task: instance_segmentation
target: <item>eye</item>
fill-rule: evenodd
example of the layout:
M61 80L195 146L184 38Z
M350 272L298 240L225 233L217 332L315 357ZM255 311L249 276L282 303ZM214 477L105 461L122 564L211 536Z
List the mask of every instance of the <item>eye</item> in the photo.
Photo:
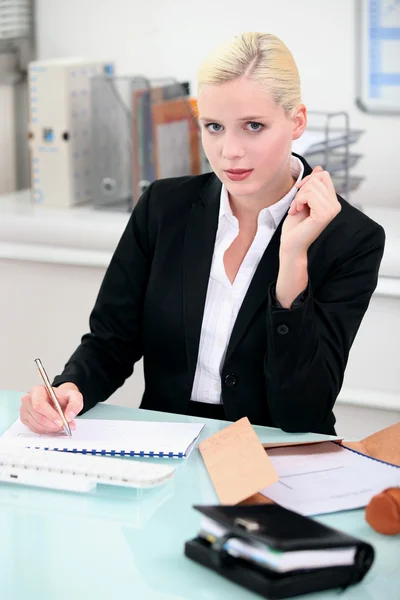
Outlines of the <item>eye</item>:
M207 123L209 124L205 124L205 128L210 132L213 133L217 133L223 130L223 126L217 123Z
M264 127L265 126L260 123L256 122L250 122L246 124L246 125L249 131L257 132L262 130Z

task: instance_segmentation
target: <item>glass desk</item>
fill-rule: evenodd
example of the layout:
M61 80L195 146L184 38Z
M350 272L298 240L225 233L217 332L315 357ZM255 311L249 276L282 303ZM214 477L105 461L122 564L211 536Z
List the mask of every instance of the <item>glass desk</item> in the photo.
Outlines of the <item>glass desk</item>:
M258 597L184 557L184 542L197 534L201 515L192 509L193 504L212 504L218 501L198 450L196 447L188 460L164 459L176 467L175 478L163 487L147 490L128 490L103 487L89 494L67 493L0 484L0 598L6 600L174 600L180 599L203 600L245 600ZM363 582L346 590L340 597L351 600L400 600L400 538L379 536L364 521L364 511L359 510L320 517L322 522L370 541L377 551L375 563ZM94 418L177 421L199 420L191 417L104 405L98 405L82 418ZM18 417L21 393L16 392L0 392L0 434ZM261 441L327 439L315 434L288 434L272 428L255 427ZM227 423L205 419L202 440L224 427ZM337 598L337 590L309 596L314 600Z

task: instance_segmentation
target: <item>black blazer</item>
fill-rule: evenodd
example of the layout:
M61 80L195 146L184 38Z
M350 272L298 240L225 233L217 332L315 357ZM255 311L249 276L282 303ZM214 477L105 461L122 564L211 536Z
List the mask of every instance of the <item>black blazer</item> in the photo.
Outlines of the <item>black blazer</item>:
M90 329L54 384L70 381L76 383L84 396L84 411L106 399L131 375L134 363L144 356L145 391L141 403L142 408L185 414L188 409L196 366L204 307L218 221L221 183L213 173L208 174L160 180L150 185L136 205L107 270L90 318ZM309 249L309 285L302 303L291 310L278 308L274 302L274 283L278 276L280 236L283 219L260 261L237 317L221 371L222 398L227 418L233 421L246 415L253 424L276 426L286 431L333 433L335 420L332 409L341 387L350 348L377 283L378 271L384 248L384 229L340 197L342 210ZM304 177L311 172L310 166L300 157L305 166Z

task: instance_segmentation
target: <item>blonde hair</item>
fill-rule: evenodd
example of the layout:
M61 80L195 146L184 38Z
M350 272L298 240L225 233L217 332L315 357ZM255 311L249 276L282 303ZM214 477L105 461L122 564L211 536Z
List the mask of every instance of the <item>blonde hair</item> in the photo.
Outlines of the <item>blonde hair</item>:
M198 73L198 93L202 85L213 84L220 84L242 77L247 77L259 83L266 90L271 93L276 104L284 109L288 115L292 115L296 108L301 102L300 77L295 61L289 49L279 38L271 34L254 32L245 32L220 45L209 54L200 66Z

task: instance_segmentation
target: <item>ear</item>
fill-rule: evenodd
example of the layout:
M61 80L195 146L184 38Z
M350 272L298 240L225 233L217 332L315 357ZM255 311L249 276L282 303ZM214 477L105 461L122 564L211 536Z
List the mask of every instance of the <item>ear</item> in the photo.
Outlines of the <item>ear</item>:
M295 140L301 137L306 127L307 123L307 112L306 108L304 104L299 104L292 118L293 126L292 135L292 139Z

